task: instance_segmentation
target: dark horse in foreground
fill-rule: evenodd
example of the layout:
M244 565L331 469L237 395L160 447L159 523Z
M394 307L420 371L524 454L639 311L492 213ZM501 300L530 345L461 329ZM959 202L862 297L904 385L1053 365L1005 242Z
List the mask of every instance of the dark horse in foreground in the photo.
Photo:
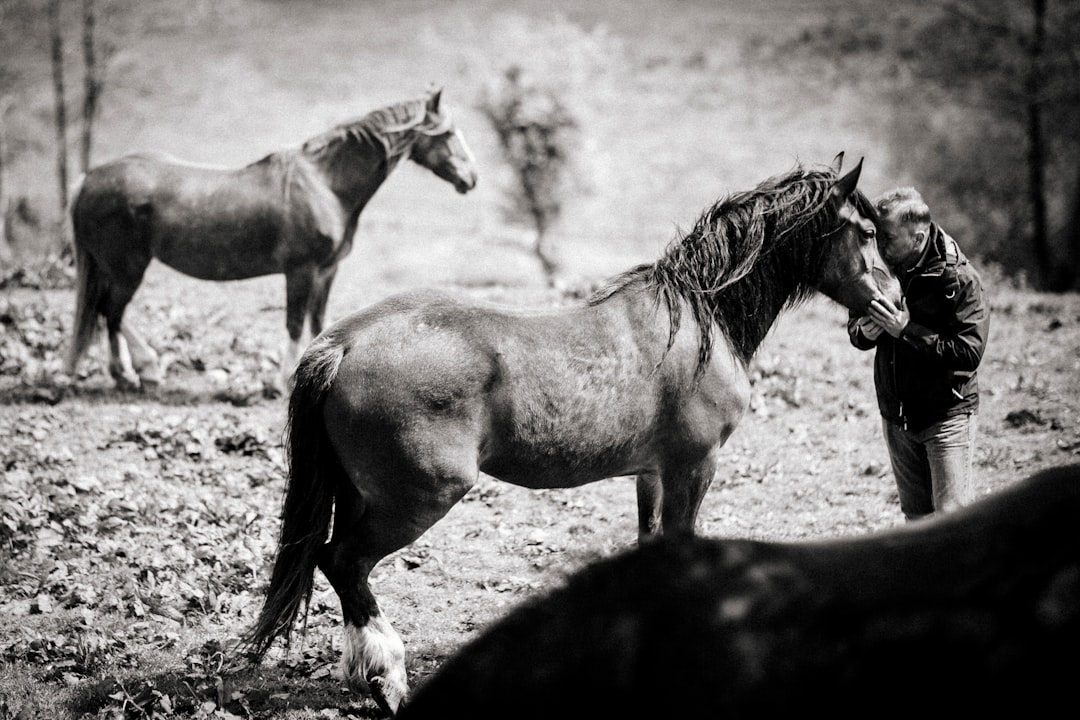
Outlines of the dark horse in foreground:
M678 718L885 717L1054 717L1072 714L1080 666L1080 464L1040 472L958 511L863 537L789 543L668 536L584 568L553 592L522 604L461 649L420 685L397 716L403 720L449 717L490 718Z
M316 565L324 572L340 598L345 625L344 676L353 687L370 691L383 707L393 711L408 691L403 644L379 608L368 584L369 573L382 558L416 540L466 494L482 473L529 488L572 487L614 476L637 475L640 534L692 529L703 497L714 476L718 453L746 410L750 389L746 366L781 311L818 291L861 313L872 299L897 288L882 267L869 203L856 188L862 162L842 178L837 168L799 169L717 202L654 263L629 269L586 302L566 307L527 310L477 303L436 292L413 292L394 296L333 324L304 352L295 374L289 412L288 447L290 467L278 553L263 610L248 642L255 657L263 654L276 636L288 633L311 590Z
M224 281L274 274L285 274L287 343L281 365L285 378L291 374L307 317L311 337L321 333L329 291L339 262L350 252L361 211L403 157L429 169L464 193L475 187L477 177L471 153L440 102L441 91L383 108L310 139L297 148L274 153L237 170L190 164L162 155L134 154L94 168L85 175L73 200L70 216L79 275L73 335L65 370L71 377L96 332L99 316L104 317L109 339L111 376L123 387L159 382L161 373L156 352L124 322L124 313L153 257L183 273L203 280Z

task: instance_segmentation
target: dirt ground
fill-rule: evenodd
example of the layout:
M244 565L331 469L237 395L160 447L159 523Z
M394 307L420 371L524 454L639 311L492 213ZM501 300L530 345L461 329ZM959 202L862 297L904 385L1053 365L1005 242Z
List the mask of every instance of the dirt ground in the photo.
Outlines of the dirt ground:
M286 653L277 646L258 673L230 669L228 648L255 618L272 559L284 473L280 445L286 399L269 391L284 330L280 277L217 285L189 279L155 263L129 314L169 362L165 383L153 394L117 393L103 374L104 342L96 345L73 388L59 389L43 379L58 367L73 304L71 291L10 290L0 296L3 401L0 405L0 562L0 656L9 675L4 710L63 706L61 717L105 716L124 708L188 718L212 711L257 717L376 716L375 705L344 692L334 669L342 640L337 599L320 574L305 635ZM901 523L873 398L871 357L847 345L843 309L822 297L782 316L754 361L752 407L727 444L720 469L700 512L699 531L709 536L793 540L870 532ZM530 491L482 477L462 503L416 543L387 558L372 575L373 588L406 644L411 681L417 684L463 642L522 599L543 591L582 564L632 546L636 533L633 482L623 477L568 490ZM1080 453L1080 298L1012 290L1003 284L993 291L992 335L981 372L983 397L977 458L980 492L990 492L1040 468L1075 461ZM457 291L528 305L563 301L537 285L461 287ZM380 291L359 281L373 270L351 257L340 275L346 279L332 316ZM390 254L403 246L386 239L371 251ZM382 279L379 286L393 292L395 282Z

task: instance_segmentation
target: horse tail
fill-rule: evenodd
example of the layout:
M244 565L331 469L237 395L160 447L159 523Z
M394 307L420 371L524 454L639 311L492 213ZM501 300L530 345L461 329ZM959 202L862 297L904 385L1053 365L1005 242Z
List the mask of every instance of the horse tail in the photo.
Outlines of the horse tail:
M281 511L281 524L276 559L262 609L255 625L243 642L249 655L257 662L267 651L275 638L282 634L287 640L303 604L306 610L310 603L319 552L327 539L333 510L335 481L344 472L330 444L322 415L324 403L345 353L344 346L332 332L318 339L305 351L295 372L285 432L289 474Z
M78 362L96 335L101 305L107 294L107 284L94 258L79 242L80 236L76 208L85 174L79 177L74 187L65 219L65 242L67 247L73 249L76 268L76 303L72 334L72 342L66 359L65 370L67 374L73 376Z
M61 254L67 255L71 253L75 246L74 213L87 176L87 172L81 172L69 187L68 199L64 214Z

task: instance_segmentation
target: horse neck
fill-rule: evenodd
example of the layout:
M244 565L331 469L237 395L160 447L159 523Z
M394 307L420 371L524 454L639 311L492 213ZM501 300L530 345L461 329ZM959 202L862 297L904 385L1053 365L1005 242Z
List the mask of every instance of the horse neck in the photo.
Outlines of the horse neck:
M744 275L716 289L709 288L718 281L713 277L686 277L674 281L664 267L664 258L645 273L654 278L656 291L670 309L673 321L680 326L683 317L691 317L698 323L701 341L707 345L712 344L713 328L719 328L741 361L748 364L786 306L807 294L806 287L796 280L791 261L783 259L783 253L775 253L765 250L753 263Z
M790 269L774 255L764 257L756 263L748 274L717 293L715 300L715 315L740 358L746 363L753 357L783 311L799 293L799 285Z
M318 169L327 185L338 199L344 209L350 212L358 212L371 198L388 176L392 167L388 161L385 149L376 141L350 133L328 146L303 151L309 161Z

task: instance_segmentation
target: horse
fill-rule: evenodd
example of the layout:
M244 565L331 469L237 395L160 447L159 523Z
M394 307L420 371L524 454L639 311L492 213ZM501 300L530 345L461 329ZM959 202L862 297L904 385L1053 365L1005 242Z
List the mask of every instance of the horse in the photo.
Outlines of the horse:
M704 211L689 232L677 234L660 259L620 272L586 300L551 308L523 309L467 300L440 291L418 290L395 295L337 321L305 350L294 374L288 412L286 448L290 464L276 559L260 616L244 640L247 654L258 661L278 634L288 636L303 601L310 599L315 566L320 568L340 597L346 637L342 658L344 678L353 689L369 694L392 714L408 692L403 643L382 612L368 585L368 574L381 559L417 539L467 493L482 473L528 488L573 487L606 478L637 474L639 536L691 529L717 466L718 454L749 404L748 363L781 311L820 292L862 313L873 297L898 297L898 286L877 252L873 208L856 186L863 162L840 178L841 153L829 167L803 167L723 198Z
M787 543L671 535L587 565L549 592L524 601L456 652L418 686L396 717L402 720L448 717L538 719L700 717L747 718L813 716L910 718L914 708L933 708L932 715L1053 717L1075 700L1074 682L1080 671L1080 463L1041 470L955 511L862 536Z
M441 101L441 88L422 98L400 102L338 125L294 147L269 154L255 162L236 169L190 164L163 154L133 154L93 168L81 178L71 204L70 218L77 268L77 295L72 339L64 370L70 378L97 332L99 315L105 317L110 351L109 371L119 387L134 389L159 383L163 379L156 352L124 321L124 313L153 257L191 277L218 282L274 274L285 274L287 341L280 364L285 381L292 373L306 319L311 338L322 332L328 295L340 261L350 252L361 212L403 157L429 169L464 195L478 182L473 156Z

